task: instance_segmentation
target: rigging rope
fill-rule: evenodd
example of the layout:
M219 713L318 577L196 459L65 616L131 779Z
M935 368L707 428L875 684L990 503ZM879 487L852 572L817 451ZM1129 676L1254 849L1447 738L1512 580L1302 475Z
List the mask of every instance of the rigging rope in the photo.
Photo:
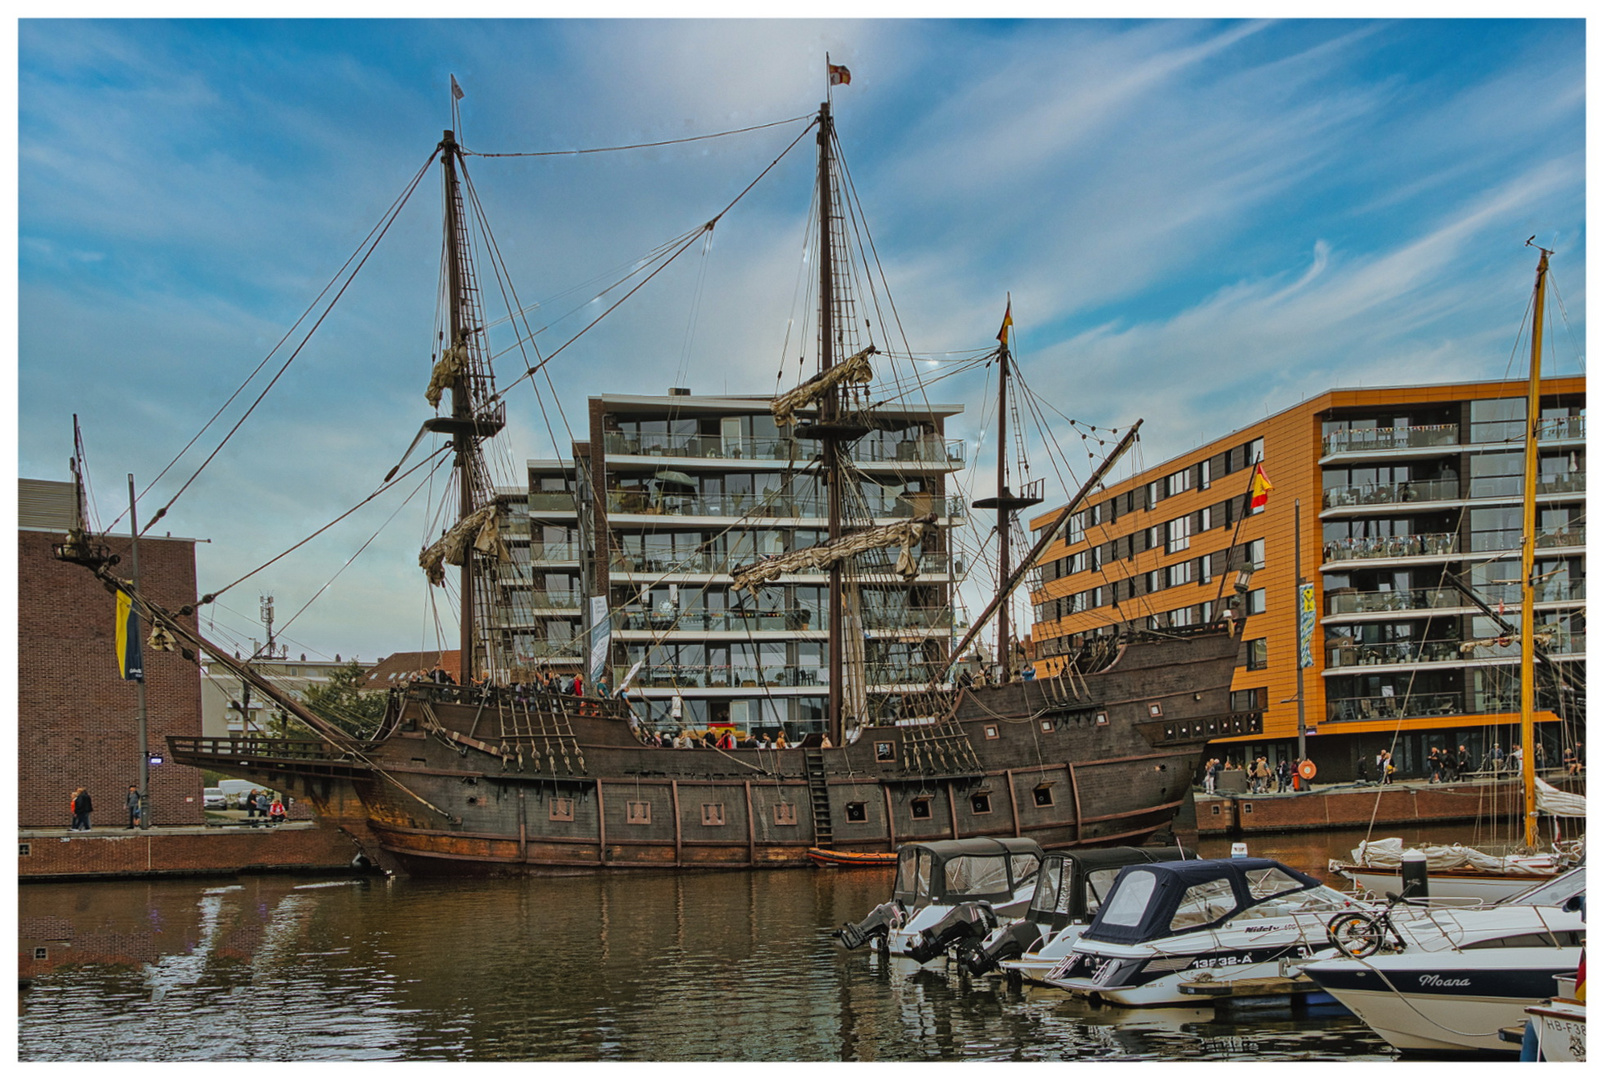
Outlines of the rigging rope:
M463 149L462 154L489 158L527 158L556 157L603 153L686 144L771 128L814 118L813 113L782 120L736 129L677 139L617 146L534 152L482 152Z

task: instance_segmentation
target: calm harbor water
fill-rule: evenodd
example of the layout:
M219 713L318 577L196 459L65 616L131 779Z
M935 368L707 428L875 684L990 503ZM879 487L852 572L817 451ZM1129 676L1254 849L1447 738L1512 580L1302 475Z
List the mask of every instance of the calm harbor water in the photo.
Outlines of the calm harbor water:
M22 1061L167 1060L984 1061L1114 1060L1392 1059L1392 1051L1346 1014L1265 1012L1218 1019L1207 1009L1131 1011L1084 1006L1053 990L1009 990L1004 982L915 969L865 950L844 952L828 934L890 895L889 870L603 874L466 883L374 878L309 879L279 876L20 886L19 931L24 956L45 950L32 985L21 991L17 1054ZM1328 834L1252 842L1250 850L1313 871L1364 836ZM1226 855L1229 841L1207 841L1204 855Z

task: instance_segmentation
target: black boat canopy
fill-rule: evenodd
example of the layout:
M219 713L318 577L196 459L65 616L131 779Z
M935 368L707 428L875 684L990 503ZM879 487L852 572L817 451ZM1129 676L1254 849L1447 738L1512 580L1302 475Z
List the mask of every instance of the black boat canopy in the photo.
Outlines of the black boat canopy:
M895 899L905 907L917 907L933 903L955 903L968 900L1000 901L1010 899L1021 884L1034 878L1045 852L1036 841L1023 838L974 838L906 844L899 848Z
M1217 926L1249 908L1273 898L1319 886L1319 880L1269 859L1241 858L1235 859L1164 862L1126 867L1083 936L1091 940L1131 944Z

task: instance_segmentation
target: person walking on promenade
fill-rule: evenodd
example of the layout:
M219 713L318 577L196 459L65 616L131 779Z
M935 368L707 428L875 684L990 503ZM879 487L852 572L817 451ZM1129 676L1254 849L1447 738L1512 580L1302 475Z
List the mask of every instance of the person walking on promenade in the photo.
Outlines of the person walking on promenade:
M255 803L258 817L265 818L268 816L269 808L269 797L266 791L257 791L255 798Z
M259 791L253 787L243 801L243 804L247 814L247 819L256 818L256 804Z
M133 829L139 827L142 815L141 802L137 785L130 785L125 801L129 819L126 829Z
M74 792L72 803L73 818L72 829L76 831L91 831L90 816L93 811L92 799L86 788L81 787Z
M1279 759L1276 768L1277 792L1283 792L1290 791L1292 787L1292 769L1288 759L1284 758Z
M1216 781L1219 770L1219 758L1210 758L1205 764L1203 772L1203 785L1206 794L1214 794L1216 786Z
M1434 746L1429 750L1428 765L1429 783L1435 784L1441 782L1442 764L1438 749Z
M1382 750L1378 757L1378 767L1380 774L1380 783L1389 785L1393 782L1392 778L1395 771L1390 751Z

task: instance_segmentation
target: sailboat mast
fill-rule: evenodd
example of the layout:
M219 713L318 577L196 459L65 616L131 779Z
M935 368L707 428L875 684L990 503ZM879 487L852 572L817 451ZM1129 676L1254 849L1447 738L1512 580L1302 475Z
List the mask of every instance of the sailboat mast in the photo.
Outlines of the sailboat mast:
M1007 423L1009 356L1005 328L999 351L998 439L997 444L997 490L1000 501L1008 495L1007 480ZM998 607L997 649L1000 681L1008 681L1011 671L1010 632L1010 604L1005 602ZM999 583L1007 581L1010 573L1010 523L1012 515L1006 507L998 506L997 525L999 545Z
M440 147L445 188L445 249L447 268L448 348L465 347L466 327L463 312L465 301L461 250L460 189L457 171L458 145L451 130L445 130ZM473 441L468 422L473 414L467 366L463 365L451 382L452 418L458 422L452 437L459 491L459 520L474 513ZM475 669L474 642L474 557L471 546L465 554L460 573L460 679L465 684L472 680Z
M1538 444L1540 420L1539 395L1544 309L1549 250L1539 248L1540 254L1534 293L1530 367L1527 393L1524 468L1522 536L1520 654L1521 764L1524 799L1524 844L1529 848L1536 847L1537 831L1534 725L1535 688L1534 683L1534 596L1533 584L1536 542L1536 491L1538 471Z
M817 140L820 148L818 169L819 241L819 301L820 373L827 372L833 366L834 320L831 153L833 138L833 122L828 101L820 105ZM838 563L830 568L828 582L828 735L833 745L843 745L843 689L844 602L841 567ZM829 433L839 414L839 393L831 393L820 402L820 424L825 433L822 443L824 481L826 485L828 538L834 544L843 534L841 445L837 436Z

